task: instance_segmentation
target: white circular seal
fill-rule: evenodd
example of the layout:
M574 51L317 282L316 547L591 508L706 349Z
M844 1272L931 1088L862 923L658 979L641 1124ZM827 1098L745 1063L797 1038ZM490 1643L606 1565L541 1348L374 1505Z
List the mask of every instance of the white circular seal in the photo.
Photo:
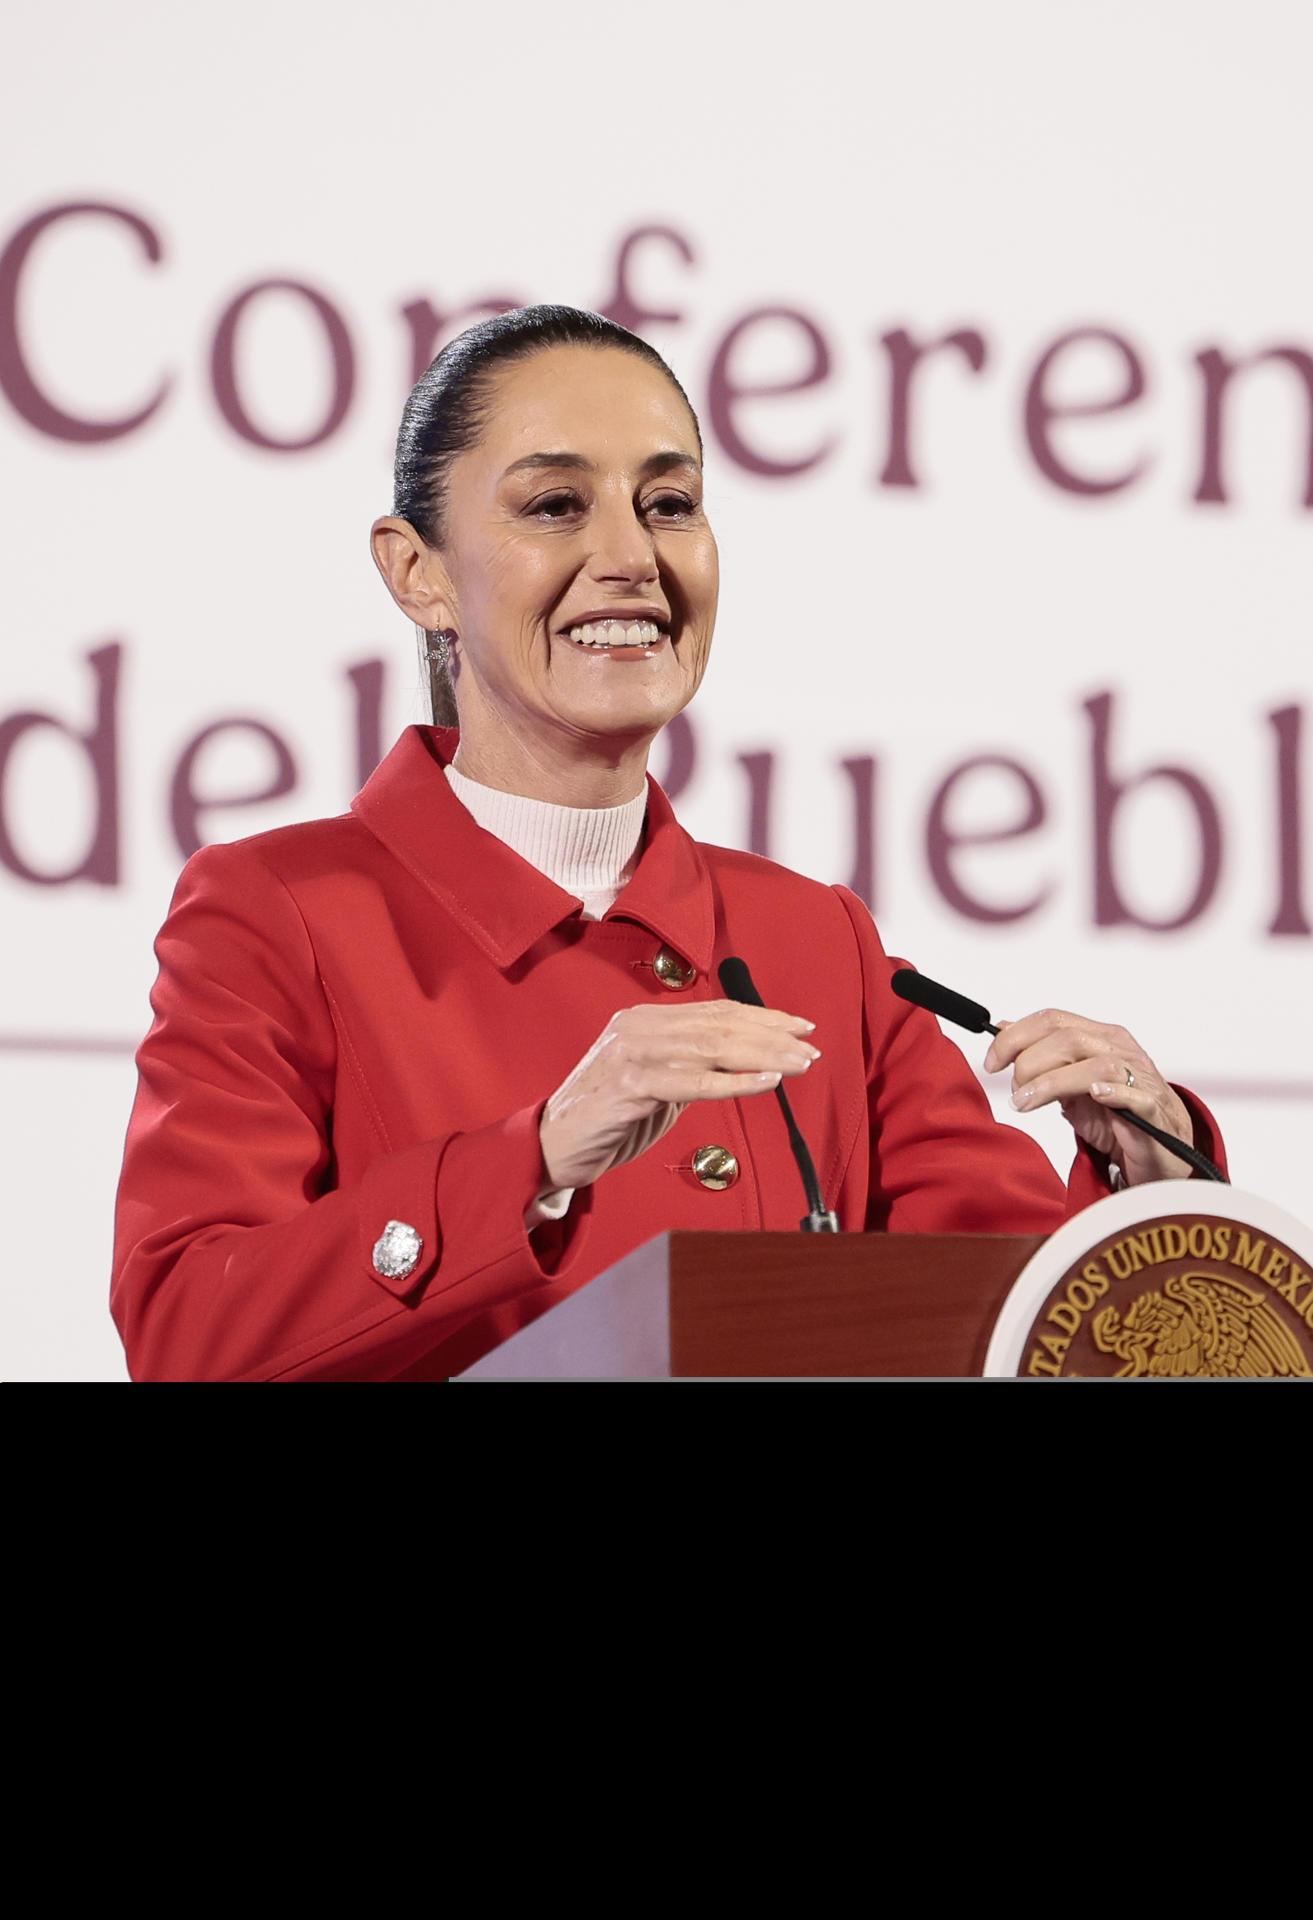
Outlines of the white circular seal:
M1270 1201L1222 1184L1161 1180L1114 1193L1072 1217L1039 1248L1017 1278L1000 1311L990 1341L983 1370L986 1377L1015 1377L1021 1370L1028 1342L1032 1339L1038 1313L1057 1285L1081 1260L1121 1230L1149 1222L1193 1214L1273 1236L1306 1261L1313 1276L1313 1230ZM1313 1312L1313 1290L1311 1286L1305 1299L1301 1296L1298 1313Z

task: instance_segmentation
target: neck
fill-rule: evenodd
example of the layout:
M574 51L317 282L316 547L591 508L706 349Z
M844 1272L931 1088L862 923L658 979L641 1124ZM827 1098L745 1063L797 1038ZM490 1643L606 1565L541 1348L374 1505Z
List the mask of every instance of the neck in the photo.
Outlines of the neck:
M459 744L452 765L462 776L485 787L558 806L586 809L608 808L627 804L644 791L651 735L617 741L555 736L547 740L527 739L503 726L490 732L462 725Z

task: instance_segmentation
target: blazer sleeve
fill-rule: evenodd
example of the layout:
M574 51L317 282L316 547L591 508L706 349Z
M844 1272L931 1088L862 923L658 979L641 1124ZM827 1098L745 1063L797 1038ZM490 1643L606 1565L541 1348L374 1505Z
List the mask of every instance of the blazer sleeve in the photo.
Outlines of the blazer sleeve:
M331 1114L340 1045L307 930L289 891L258 857L239 846L207 847L186 866L156 948L160 970L152 998L155 1020L138 1054L139 1087L129 1126L118 1198L111 1303L134 1379L384 1379L414 1363L476 1312L567 1277L588 1215L587 1196L578 1196L567 1217L528 1235L523 1216L542 1182L537 1105L475 1131L447 1134L378 1158L352 1186L335 1183ZM403 1222L402 1252L418 1246L413 1267L388 1277L375 1262L375 1246L390 1222Z
M995 1120L985 1094L959 1047L945 1035L932 1015L896 997L889 984L893 972L907 963L887 956L864 903L843 888L836 888L852 922L861 955L872 1171L868 1228L909 1232L1053 1232L1067 1218L1113 1190L1109 1161L1079 1140L1065 1187L1042 1148L1020 1129ZM1224 1168L1221 1136L1209 1112L1191 1095L1178 1088L1192 1115L1196 1145Z

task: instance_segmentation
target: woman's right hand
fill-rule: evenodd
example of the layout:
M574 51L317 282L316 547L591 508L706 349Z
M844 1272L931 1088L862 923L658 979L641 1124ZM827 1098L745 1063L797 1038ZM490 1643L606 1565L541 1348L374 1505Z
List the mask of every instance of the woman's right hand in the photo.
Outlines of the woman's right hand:
M819 1052L806 1038L815 1023L778 1011L723 1000L679 1005L639 1005L617 1012L586 1056L545 1104L539 1131L548 1191L584 1187L611 1168L636 1158L666 1133L691 1101L737 1098L774 1089L783 1078L805 1073Z

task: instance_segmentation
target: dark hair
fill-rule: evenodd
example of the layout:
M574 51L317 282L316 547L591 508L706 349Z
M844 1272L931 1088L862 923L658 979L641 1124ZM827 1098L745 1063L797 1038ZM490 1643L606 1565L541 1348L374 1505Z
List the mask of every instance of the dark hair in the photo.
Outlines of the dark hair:
M567 306L543 304L498 314L467 329L442 349L413 388L405 406L397 442L394 469L394 514L407 520L431 547L444 543L448 478L454 458L476 445L489 417L491 380L497 368L556 345L614 348L629 352L663 372L687 404L701 446L697 417L682 387L660 354L643 339L601 315ZM457 718L447 669L429 663L434 720L453 726Z

